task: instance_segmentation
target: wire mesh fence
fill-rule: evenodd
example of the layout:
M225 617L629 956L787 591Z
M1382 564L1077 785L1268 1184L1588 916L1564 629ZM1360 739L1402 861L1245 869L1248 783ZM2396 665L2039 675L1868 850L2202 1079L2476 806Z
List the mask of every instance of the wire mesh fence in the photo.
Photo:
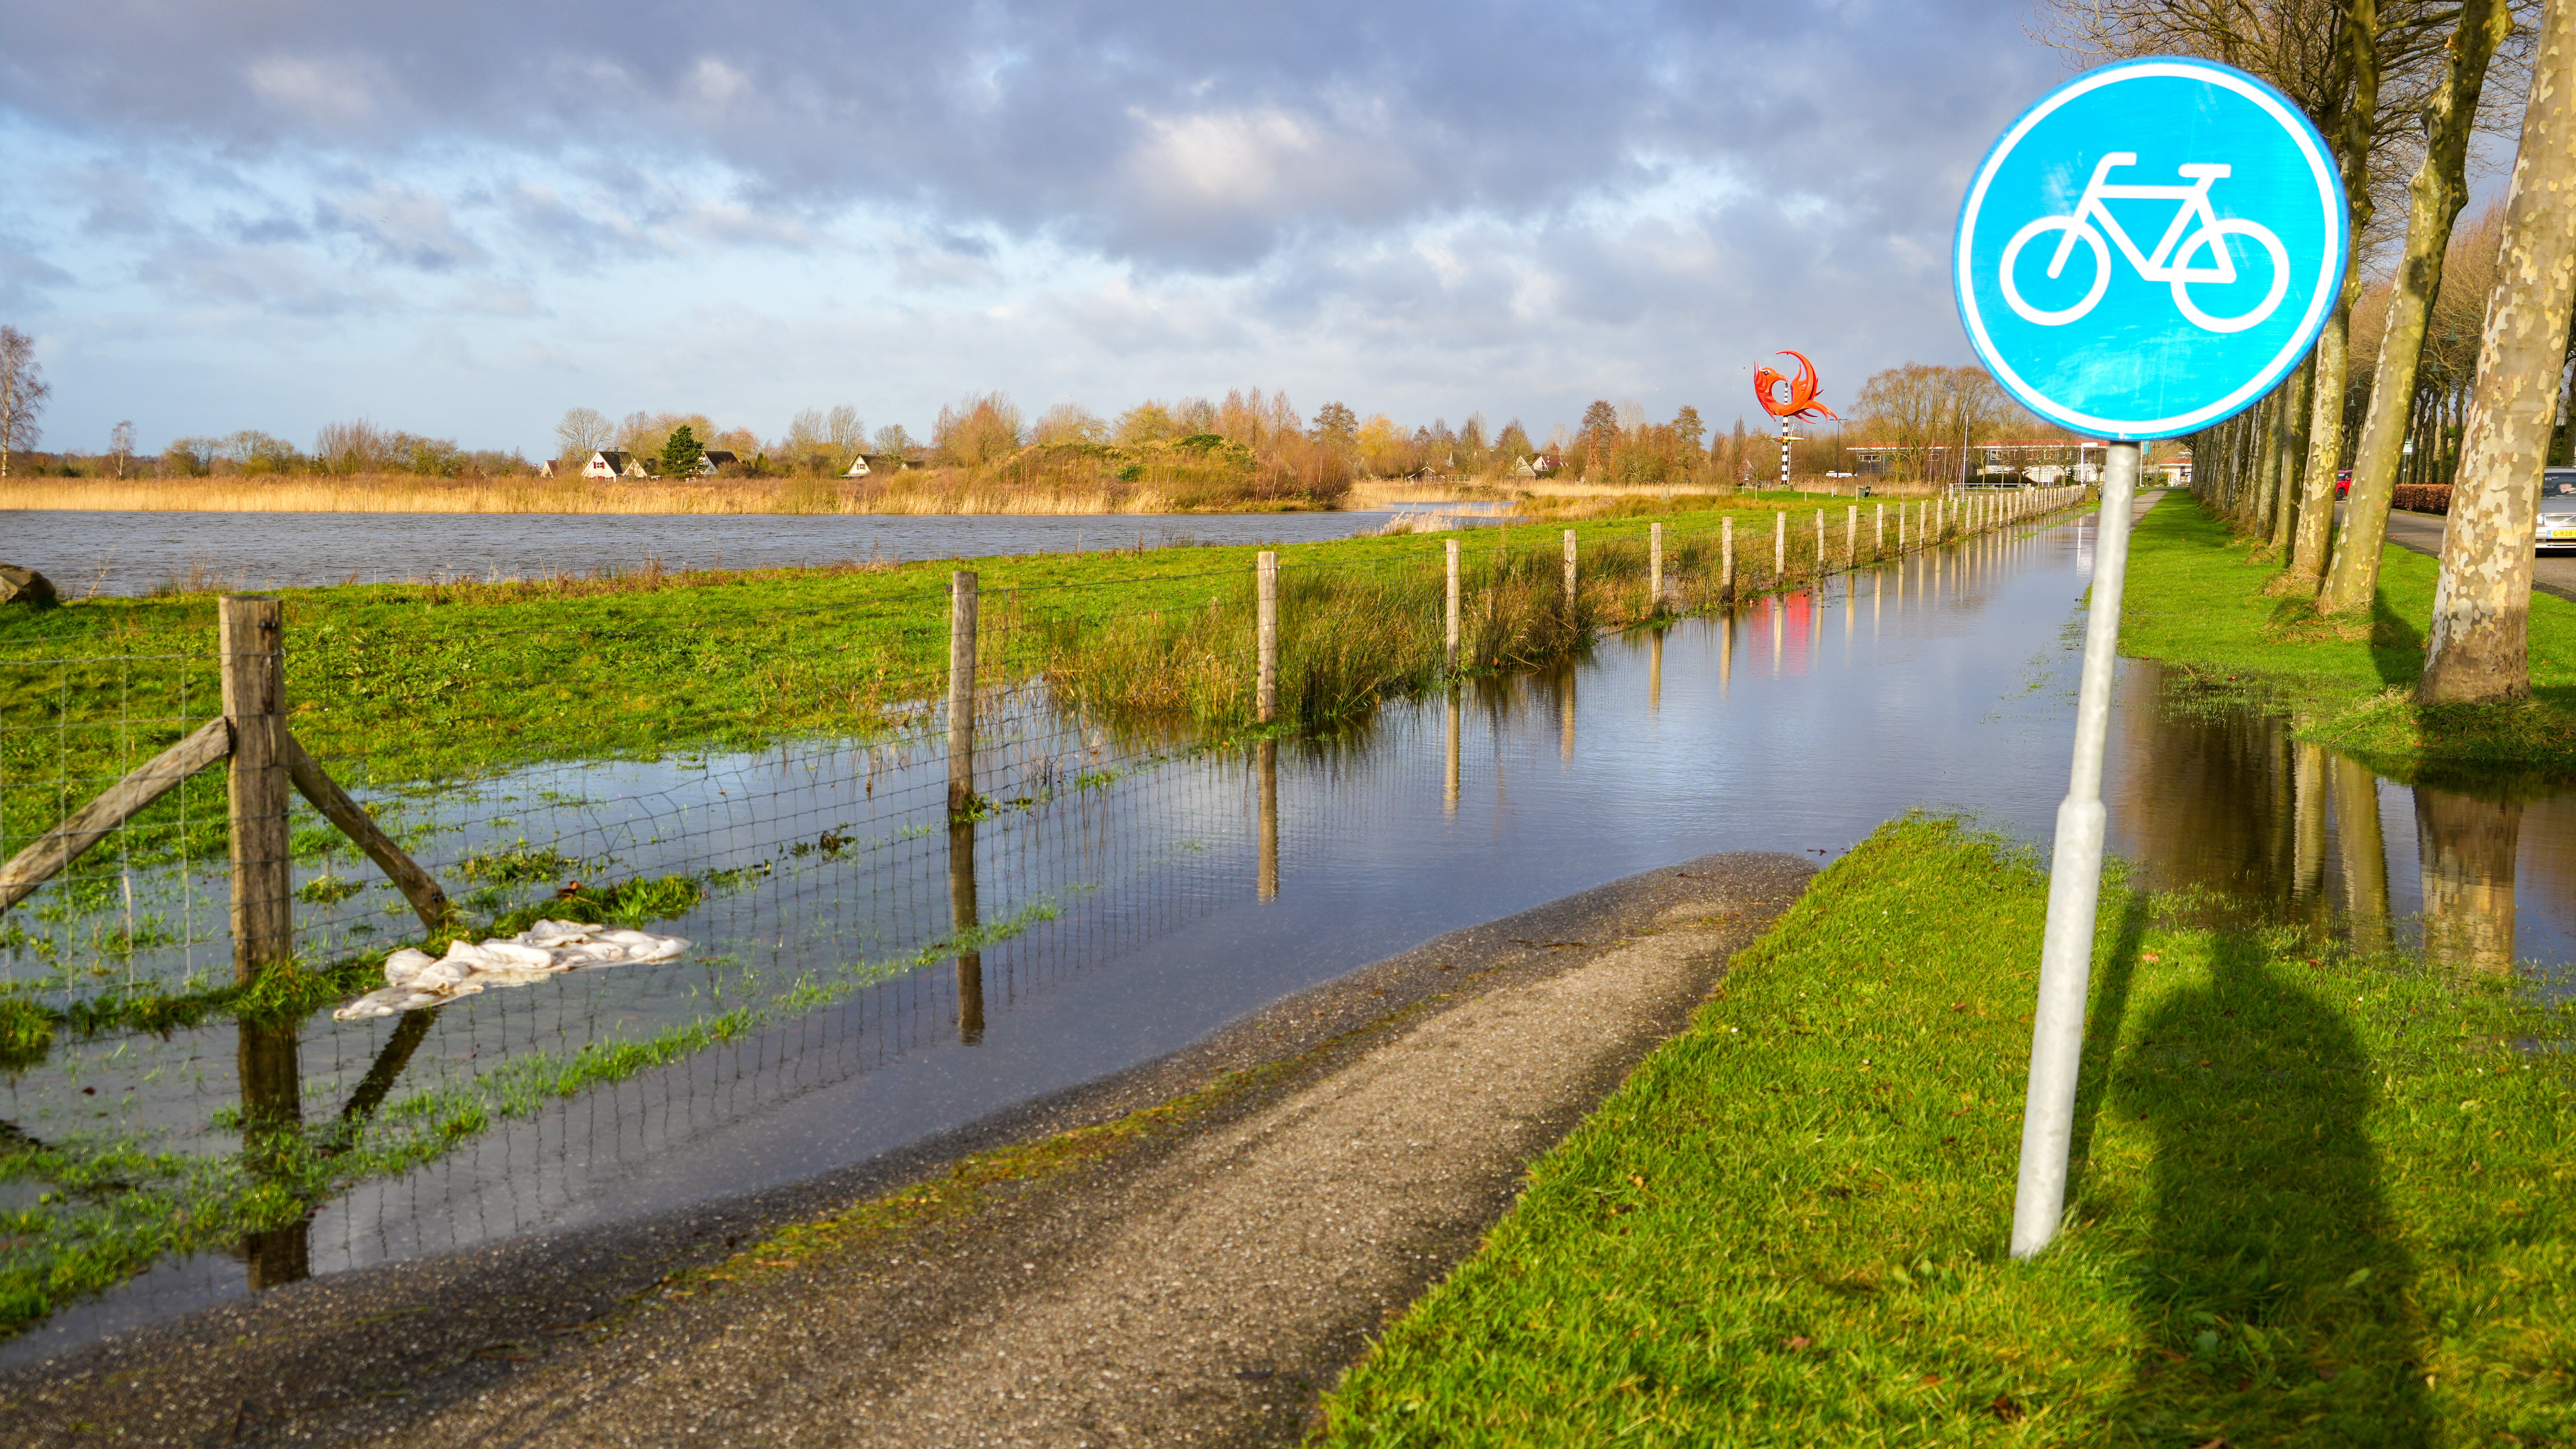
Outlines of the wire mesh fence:
M7 1122L0 1148L0 1321L13 1328L140 1273L197 1274L189 1254L221 1249L255 1287L304 1275L321 1231L338 1265L448 1246L535 1221L586 1172L729 1129L764 1106L865 1072L933 1037L974 1041L989 1010L1058 989L1117 944L1158 934L1219 902L1274 889L1282 838L1364 829L1364 821L1277 818L1277 750L1363 721L1373 706L1469 674L1526 671L1572 655L1597 629L1722 605L2072 501L2073 493L1962 515L1955 504L1586 526L1571 563L1558 529L1498 528L1391 553L1312 552L1285 560L1276 595L1273 718L1262 720L1262 603L1253 570L1229 560L1103 579L995 581L978 590L968 793L953 788L951 590L932 570L889 570L856 599L797 600L755 590L603 591L569 611L489 585L434 590L400 605L286 612L284 717L296 740L448 894L449 928L426 934L408 899L302 798L288 810L294 990L237 973L224 769L206 769L131 819L0 918ZM0 859L13 856L170 743L224 715L212 616L188 606L164 627L0 637ZM681 959L556 976L376 1019L336 1020L329 1007L376 984L390 950L516 932L545 917L623 923L692 942ZM1448 655L1453 568L1459 656Z

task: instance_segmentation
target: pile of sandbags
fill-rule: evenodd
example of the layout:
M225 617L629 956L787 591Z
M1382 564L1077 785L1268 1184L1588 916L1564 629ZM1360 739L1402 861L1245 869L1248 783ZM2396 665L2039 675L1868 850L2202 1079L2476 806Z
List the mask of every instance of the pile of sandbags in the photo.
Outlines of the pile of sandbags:
M400 1013L439 1004L491 988L524 986L550 976L576 971L670 960L688 948L688 940L580 922L541 920L520 935L474 943L456 940L442 959L408 948L394 952L385 963L386 986L360 997L333 1012L336 1019L355 1020Z

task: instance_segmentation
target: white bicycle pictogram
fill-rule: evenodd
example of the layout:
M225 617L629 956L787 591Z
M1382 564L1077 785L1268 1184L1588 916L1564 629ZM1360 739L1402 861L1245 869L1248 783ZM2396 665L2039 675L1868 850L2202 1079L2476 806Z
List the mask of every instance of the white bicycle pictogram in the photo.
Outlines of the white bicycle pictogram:
M2169 283L2176 307L2196 325L2211 332L2234 333L2257 325L2274 312L2286 293L2291 275L2287 250L2277 235L2258 223L2241 218L2219 219L2209 202L2211 184L2231 174L2227 164L2199 163L2178 165L2177 172L2196 183L2188 186L2115 186L2105 183L2110 170L2138 163L2135 152L2103 155L2073 213L2038 217L2017 231L2001 253L2000 278L2004 298L2018 315L2037 326L2062 326L2086 316L2103 298L2112 275L2110 243L2114 243L2144 281ZM2079 239L2095 253L2096 267L2090 289L2076 305L2053 311L2032 307L2021 295L2014 279L2015 261L2029 241L2053 231L2062 233L2045 276L2059 278ZM2225 237L2242 236L2262 246L2271 255L2271 287L2259 305L2235 318L2215 318L2194 303L2187 289L2190 283L2232 284L2240 279ZM2104 204L2110 200L2170 200L2182 203L2152 254L2143 254ZM2210 261L2194 268L2190 262L2205 249ZM2184 229L2196 220L2200 225L2186 236Z

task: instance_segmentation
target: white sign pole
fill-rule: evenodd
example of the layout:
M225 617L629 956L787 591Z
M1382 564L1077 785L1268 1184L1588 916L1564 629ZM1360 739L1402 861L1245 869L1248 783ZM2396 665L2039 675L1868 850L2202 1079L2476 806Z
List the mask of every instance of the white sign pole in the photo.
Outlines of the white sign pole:
M2107 819L2101 792L2129 533L2143 450L2135 441L2108 445L2097 531L2086 643L2081 675L2070 788L2058 811L2010 1251L2016 1259L2034 1256L2054 1238L2063 1212Z

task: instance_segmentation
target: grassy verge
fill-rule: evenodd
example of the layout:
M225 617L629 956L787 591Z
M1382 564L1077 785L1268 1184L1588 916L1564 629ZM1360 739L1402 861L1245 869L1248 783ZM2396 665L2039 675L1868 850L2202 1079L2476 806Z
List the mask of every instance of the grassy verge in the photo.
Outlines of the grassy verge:
M1719 994L1532 1174L1529 1189L1476 1256L1416 1305L1326 1402L1328 1444L2566 1444L2576 1427L2576 1060L2565 1050L2574 1012L2529 1007L2507 981L2351 954L2286 930L2214 930L2165 919L2155 899L2106 891L2077 1131L2077 1168L2068 1233L2035 1263L2005 1256L2045 881L2034 859L1952 823L1914 816L1891 824L1820 877L1773 931L1738 959Z
M2417 707L2409 697L2421 667L2439 562L2392 544L2384 549L2377 600L2369 621L2340 624L2319 619L2310 602L2266 592L2281 572L2277 564L2248 560L2257 549L2179 492L2149 512L2136 527L2124 603L2122 652L2181 666L2201 684L2229 684L2289 707L2303 738L2364 759L2384 772L2406 779L2428 766L2513 765L2557 770L2576 769L2576 604L2535 592L2530 611L2530 666L2534 698L2526 705Z

